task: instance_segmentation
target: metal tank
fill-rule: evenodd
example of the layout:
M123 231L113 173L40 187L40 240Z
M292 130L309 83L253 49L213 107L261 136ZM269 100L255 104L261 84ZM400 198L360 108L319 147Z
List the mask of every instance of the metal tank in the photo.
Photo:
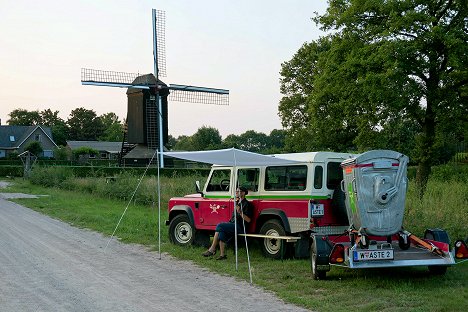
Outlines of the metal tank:
M396 234L401 230L403 220L407 187L407 171L408 157L398 152L387 150L372 150L345 161L341 165L343 169L344 177L342 184L342 188L346 195L346 207L350 225L355 229L370 235L385 236Z

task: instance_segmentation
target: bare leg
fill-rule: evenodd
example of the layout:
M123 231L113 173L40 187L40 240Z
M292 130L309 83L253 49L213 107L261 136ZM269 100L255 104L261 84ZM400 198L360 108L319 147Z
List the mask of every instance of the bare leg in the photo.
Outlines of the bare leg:
M215 235L214 235L212 244L209 249L209 251L214 252L216 251L216 248L218 244L219 240L219 232L215 232Z
M220 251L220 256L224 256L225 254L225 243L223 241L219 241Z

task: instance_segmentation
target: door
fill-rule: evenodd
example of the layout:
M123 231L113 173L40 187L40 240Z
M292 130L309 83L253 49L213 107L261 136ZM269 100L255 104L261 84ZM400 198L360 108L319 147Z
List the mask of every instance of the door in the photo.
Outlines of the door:
M227 222L230 220L233 210L233 206L231 198L232 177L231 179L232 169L230 168L214 168L212 171L205 189L204 198L200 204L200 224L203 226L213 226L213 229L219 222Z

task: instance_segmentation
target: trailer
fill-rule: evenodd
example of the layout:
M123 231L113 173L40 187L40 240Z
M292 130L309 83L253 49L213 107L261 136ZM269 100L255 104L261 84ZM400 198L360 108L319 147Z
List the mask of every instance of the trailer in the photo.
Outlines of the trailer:
M314 279L324 279L331 266L340 266L352 269L389 268L413 266L427 266L430 272L434 274L445 274L448 267L460 261L465 261L468 257L467 242L460 240L455 243L454 248L450 249L450 240L446 231L437 228L426 230L422 239L402 227L407 187L407 171L408 157L395 151L381 150L375 150L358 155L341 163L344 178L341 183L341 188L344 194L346 208L349 224L349 228L340 235L324 235L312 232L310 251L311 268Z

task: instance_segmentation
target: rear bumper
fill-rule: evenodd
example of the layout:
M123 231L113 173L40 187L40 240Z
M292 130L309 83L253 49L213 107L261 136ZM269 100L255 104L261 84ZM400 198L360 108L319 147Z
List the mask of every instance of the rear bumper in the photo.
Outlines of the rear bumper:
M354 261L353 259L353 252L355 247L349 248L345 255L345 262L341 266L349 267L354 269L377 268L403 267L414 266L431 266L435 265L440 266L450 266L455 264L455 260L451 252L449 252L442 256L435 254L425 249L419 248L412 246L407 250L401 250L397 245L394 249L394 259L390 260Z

